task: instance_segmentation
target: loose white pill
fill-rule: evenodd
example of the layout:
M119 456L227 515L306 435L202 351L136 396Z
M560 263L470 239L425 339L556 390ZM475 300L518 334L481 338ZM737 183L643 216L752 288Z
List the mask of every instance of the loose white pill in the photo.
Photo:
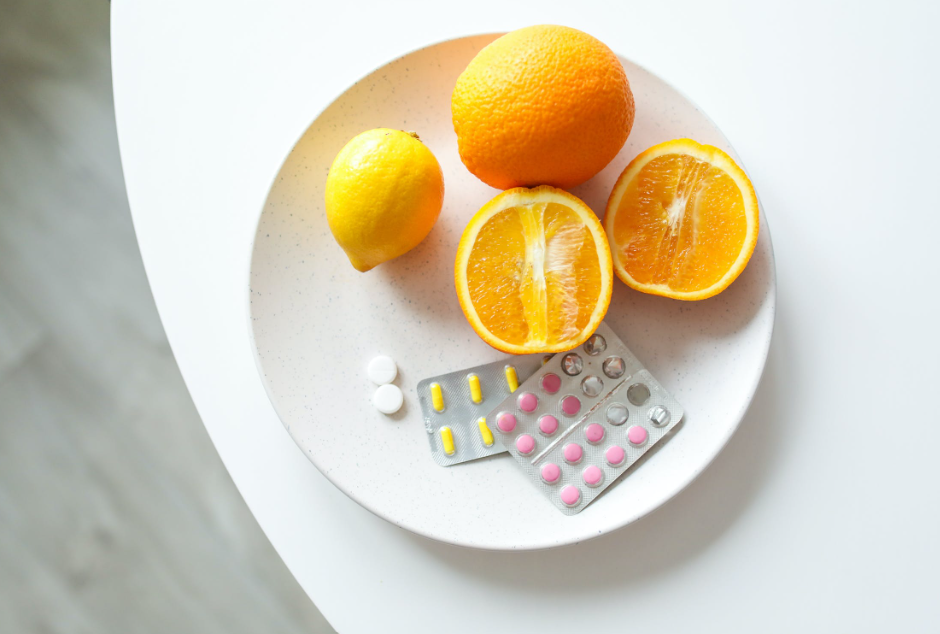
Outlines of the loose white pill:
M372 359L369 363L367 369L368 378L374 383L378 385L384 385L392 382L397 377L397 367L393 359L387 356L381 355Z
M403 393L396 385L389 384L379 386L374 395L372 401L374 406L381 412L388 415L396 413L403 406Z

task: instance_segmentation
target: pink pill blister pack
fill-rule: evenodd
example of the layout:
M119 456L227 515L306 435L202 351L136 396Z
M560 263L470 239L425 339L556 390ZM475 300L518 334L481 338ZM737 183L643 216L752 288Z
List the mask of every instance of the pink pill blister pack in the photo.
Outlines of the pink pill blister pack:
M543 353L509 357L503 360L425 379L418 383L417 390L433 459L441 466L450 466L507 451L492 431L492 423L487 417L494 407L514 391L552 356Z
M684 409L652 376L606 324L602 325L580 348L554 356L492 410L489 418L494 435L520 464L527 475L555 506L568 516L579 513L655 446L668 438L684 416Z

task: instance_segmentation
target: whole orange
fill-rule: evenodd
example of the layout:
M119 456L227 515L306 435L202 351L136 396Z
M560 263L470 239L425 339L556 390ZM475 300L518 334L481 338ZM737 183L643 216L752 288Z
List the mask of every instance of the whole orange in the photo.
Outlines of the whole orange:
M458 78L452 97L452 115L462 161L471 172L487 184L500 189L545 184L563 188L570 188L586 181L606 166L617 154L628 137L634 121L634 100L624 69L618 58L606 45L586 33L564 26L543 25L523 28L500 37L481 50Z

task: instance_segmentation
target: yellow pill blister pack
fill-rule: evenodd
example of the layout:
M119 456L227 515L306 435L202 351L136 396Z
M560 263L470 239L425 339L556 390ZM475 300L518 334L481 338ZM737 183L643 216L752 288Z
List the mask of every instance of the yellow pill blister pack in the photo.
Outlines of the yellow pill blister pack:
M417 390L433 458L440 466L449 466L507 451L498 441L486 417L494 407L510 395L553 355L533 354L507 357L503 360L425 379L418 383Z

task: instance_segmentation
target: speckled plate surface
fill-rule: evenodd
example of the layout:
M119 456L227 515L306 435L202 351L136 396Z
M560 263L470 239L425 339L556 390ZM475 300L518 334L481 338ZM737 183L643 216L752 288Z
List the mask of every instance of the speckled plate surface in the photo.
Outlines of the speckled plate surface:
M460 162L450 116L450 95L457 77L476 52L497 36L487 35L447 41L398 58L357 82L316 117L284 162L261 213L251 255L249 290L250 328L259 371L271 401L292 437L325 476L365 508L397 525L433 539L471 547L512 550L546 548L586 540L627 525L658 507L692 481L720 451L740 422L755 391L764 366L774 322L775 276L770 233L762 212L761 232L753 258L742 276L719 296L702 302L686 303L641 294L616 281L606 321L687 410L684 428L667 445L578 516L564 516L548 503L506 454L450 468L439 468L430 455L414 386L424 377L503 358L476 336L461 314L453 286L453 262L459 236L472 214L498 192L473 177ZM447 190L442 215L428 238L412 252L362 275L353 269L329 232L323 208L323 187L332 158L353 135L376 126L416 130L441 162ZM617 158L593 180L571 191L601 214L612 185L627 163L643 149L666 140L687 136L717 146L738 158L719 130L692 102L652 74L623 58L636 102L636 121L630 137ZM375 388L365 376L368 360L380 353L392 356L399 364L397 383L405 393L405 407L391 418L378 413L369 402Z

